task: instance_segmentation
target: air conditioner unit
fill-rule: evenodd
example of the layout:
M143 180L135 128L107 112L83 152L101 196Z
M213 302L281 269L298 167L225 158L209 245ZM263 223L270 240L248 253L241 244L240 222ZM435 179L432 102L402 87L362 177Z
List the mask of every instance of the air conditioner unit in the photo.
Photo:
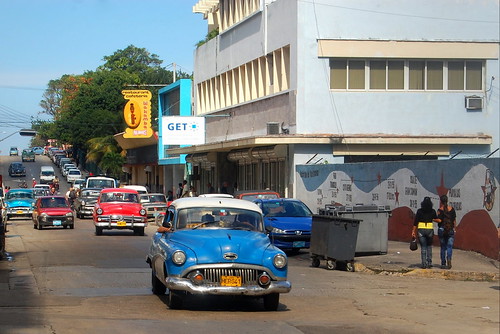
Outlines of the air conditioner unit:
M276 122L268 122L267 125L267 134L270 135L275 135L279 134L280 128L280 124Z
M475 110L484 108L483 107L483 98L478 96L468 96L470 97L465 97L465 105L466 109L471 110Z

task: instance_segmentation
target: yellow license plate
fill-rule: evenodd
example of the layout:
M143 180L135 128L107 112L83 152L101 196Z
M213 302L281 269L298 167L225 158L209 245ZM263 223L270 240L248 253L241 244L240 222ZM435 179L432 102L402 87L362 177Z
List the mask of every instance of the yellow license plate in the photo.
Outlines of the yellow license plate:
M240 287L242 284L242 280L241 276L221 276L221 286Z
M22 214L25 213L21 210L18 210L17 213L18 214Z
M126 222L124 221L118 221L117 224L117 226L126 226Z

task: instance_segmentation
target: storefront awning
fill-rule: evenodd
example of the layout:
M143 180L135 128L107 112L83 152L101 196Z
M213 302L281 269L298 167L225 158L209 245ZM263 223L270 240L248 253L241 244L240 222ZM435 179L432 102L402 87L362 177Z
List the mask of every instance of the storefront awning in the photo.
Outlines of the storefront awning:
M385 146L394 155L396 145L400 153L421 151L425 147L428 152L430 146L436 146L436 151L440 154L447 154L450 145L488 145L492 143L492 136L484 135L464 135L442 136L417 136L395 135L351 135L317 134L315 135L269 135L261 137L251 137L179 148L174 148L166 150L168 154L194 154L210 152L227 152L235 150L264 146L280 145L319 144L327 144L332 145L333 153L335 155L359 154L361 151L365 154L370 151L374 154L383 154ZM367 149L372 146L374 149ZM359 147L359 150L354 148Z
M156 133L154 133L152 137L146 138L124 138L123 136L124 132L113 135L115 139L118 142L119 146L123 149L131 149L148 146L155 145L159 144L158 143L158 137Z

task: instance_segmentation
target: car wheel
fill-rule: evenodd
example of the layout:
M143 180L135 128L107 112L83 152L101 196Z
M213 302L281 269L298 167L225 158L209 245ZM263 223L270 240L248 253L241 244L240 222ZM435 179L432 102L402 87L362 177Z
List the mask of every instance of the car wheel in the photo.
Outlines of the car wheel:
M95 233L98 237L99 236L103 234L103 228L98 226L96 226L95 229Z
M74 229L74 224L72 224L70 225L69 226L70 229Z
M279 306L279 294L277 293L272 293L267 295L266 294L263 298L264 302L264 307L266 311L277 311L277 310Z
M153 270L152 272L152 290L153 294L158 295L164 295L166 291L166 286L162 284L162 283L156 276Z
M168 307L172 309L180 309L182 306L182 298L181 294L178 291L170 290L169 291L167 302Z
M312 266L315 267L319 267L320 265L320 259L316 257L315 256L312 260Z
M133 230L135 235L145 236L144 235L144 227L135 227Z
M37 221L37 224L38 230L42 230L43 228L42 224L40 224L40 221Z

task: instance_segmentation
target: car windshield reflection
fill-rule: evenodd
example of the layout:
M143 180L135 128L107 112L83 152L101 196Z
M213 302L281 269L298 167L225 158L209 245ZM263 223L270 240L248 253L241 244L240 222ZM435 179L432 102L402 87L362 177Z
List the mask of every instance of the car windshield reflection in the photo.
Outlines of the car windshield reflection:
M230 208L230 210L218 208L200 207L202 208L190 208L179 210L178 214L176 227L178 230L187 229L238 229L254 231L262 231L262 224L261 217L257 212L241 209Z

